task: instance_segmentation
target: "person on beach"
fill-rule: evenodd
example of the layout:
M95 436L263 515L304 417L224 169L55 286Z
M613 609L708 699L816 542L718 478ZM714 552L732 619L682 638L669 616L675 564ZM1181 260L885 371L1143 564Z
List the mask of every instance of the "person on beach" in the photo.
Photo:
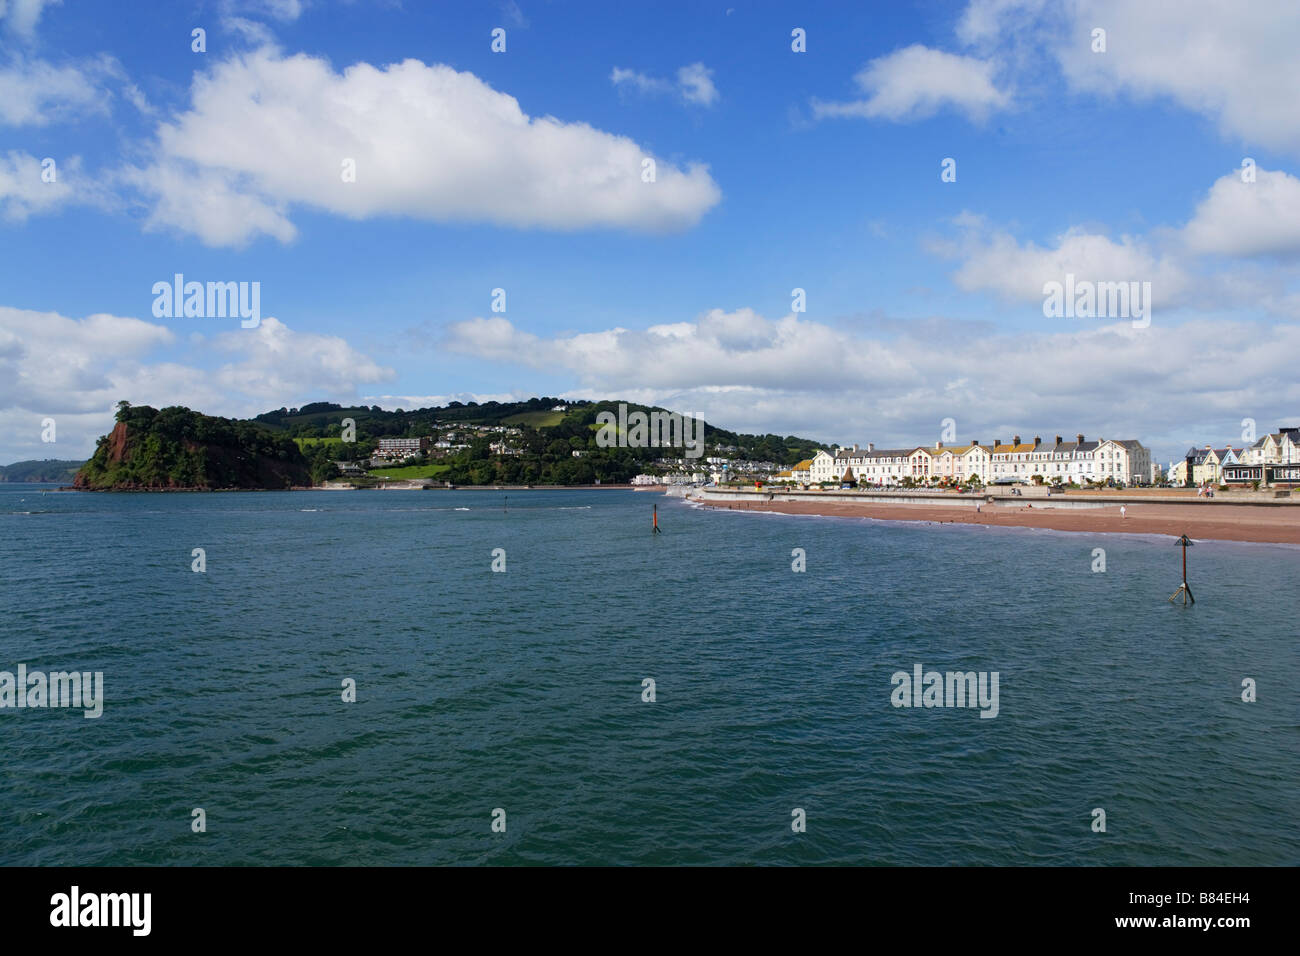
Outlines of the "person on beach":
M1121 513L1121 517L1122 519L1126 517L1126 506L1122 505L1120 509Z

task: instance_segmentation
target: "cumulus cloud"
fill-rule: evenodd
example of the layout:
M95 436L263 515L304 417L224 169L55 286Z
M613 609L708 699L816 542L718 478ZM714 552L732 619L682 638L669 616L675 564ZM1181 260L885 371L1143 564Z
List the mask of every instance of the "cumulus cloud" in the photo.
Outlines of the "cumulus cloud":
M1258 0L1246 10L1234 0L1184 0L1175 7L1127 0L1075 0L1063 5L1036 0L970 0L955 28L959 41L1016 61L1023 69L1040 71L1043 51L1054 57L1072 91L1146 100L1168 100L1215 121L1224 137L1300 154L1300 110L1295 109L1294 92L1300 85L1300 57L1295 56L1295 39L1300 33L1300 6L1290 0ZM1092 34L1097 27L1106 31L1106 52L1094 53Z
M952 279L963 291L991 291L1006 301L1042 302L1044 283L1063 282L1069 273L1078 281L1101 282L1151 282L1153 298L1158 307L1185 303L1192 282L1177 261L1152 249L1143 237L1123 236L1118 240L1077 227L1069 229L1045 247L1030 241L1022 243L1005 231L988 229L978 217L961 217L957 223L962 227L961 237L954 243L930 243L932 251L956 256L961 262Z
M110 57L101 57L78 64L58 66L41 59L29 60L19 56L0 69L0 124L16 126L43 126L58 121L88 114L109 112L110 95L105 86L106 78L118 75L121 70Z
M712 71L702 63L697 62L680 68L677 73L678 87L683 97L687 102L710 107L718 98L718 92L712 80Z
M648 74L625 68L616 67L612 70L610 78L615 87L622 87L631 88L643 94L661 93L672 90L672 84L665 79L652 77Z
M45 7L61 4L61 0L0 0L0 20L9 31L28 41L34 37L39 20Z
M726 428L890 445L936 440L944 417L955 418L962 440L1064 432L1141 438L1167 458L1206 435L1223 435L1246 415L1268 422L1288 413L1300 399L1291 356L1300 344L1300 326L1200 319L1173 326L1138 329L1101 320L1069 320L1035 333L998 334L960 322L928 321L882 323L851 331L792 315L770 320L749 309L713 310L693 320L634 330L620 328L546 337L524 331L502 317L476 318L449 327L446 347L477 358L568 374L581 388L561 387L566 396L596 398L620 397L702 414ZM1132 402L1134 383L1141 384L1143 402Z
M915 44L871 61L853 78L864 98L846 102L813 101L814 117L852 117L901 121L925 119L950 106L975 121L983 121L989 113L1010 107L1011 92L1000 88L995 81L998 66L992 61L949 53Z
M0 435L0 461L37 457L77 458L91 453L96 438L111 428L115 403L124 398L135 404L184 405L212 414L253 415L301 396L305 400L324 397L345 400L357 394L358 386L387 381L395 374L336 336L294 331L273 317L264 318L258 328L217 333L208 337L196 332L183 343L177 327L126 317L98 313L78 320L55 313L0 307ZM41 420L55 418L58 440L54 446L40 442ZM188 362L176 354L188 348Z
M1045 244L1019 240L1005 230L992 227L981 217L966 213L955 218L956 233L954 237L926 241L927 251L959 262L952 278L959 289L990 292L1007 302L1042 303L1044 285L1074 276L1076 282L1149 282L1155 308L1238 309L1244 304L1268 314L1300 319L1300 292L1292 287L1300 274L1291 262L1300 256L1300 180L1283 172L1254 168L1255 182L1243 182L1240 170L1217 179L1184 227L1158 227L1143 235L1123 235L1116 239L1086 227L1072 227Z
M1238 257L1273 255L1287 257L1300 256L1300 180L1284 172L1256 168L1254 182L1243 181L1241 172L1229 173L1216 181L1183 230L1182 235L1191 252Z
M518 228L672 230L693 226L720 198L720 192L704 165L678 167L660 159L653 182L642 181L643 161L650 153L630 139L547 116L528 116L514 97L497 91L470 73L411 60L378 68L362 62L337 73L324 59L263 49L225 61L195 79L190 110L158 126L154 162L128 174L154 200L150 225L191 232L211 245L236 245L263 234L285 241L293 237L292 206L303 205L351 218L405 216L441 222L485 222ZM343 174L355 165L355 182Z
M22 222L31 214L47 212L65 205L76 198L74 189L69 180L76 181L82 171L79 157L71 157L62 163L50 167L54 180L49 182L43 160L24 152L11 151L6 155L0 155L0 217L10 221Z
M236 360L223 365L212 374L215 384L244 396L271 403L282 402L285 395L300 395L310 391L338 394L354 392L358 384L386 381L394 377L394 372L354 349L342 337L294 331L274 317L267 317L255 329L224 332L214 337L213 346L236 356Z
M45 414L76 413L105 408L110 404L114 370L136 361L153 349L175 341L171 330L132 318L99 313L79 320L52 313L0 307L0 408L7 410L19 405Z
M1300 6L1290 0L1261 0L1245 10L1232 0L1183 0L1173 12L1156 4L1133 3L1125 0L1079 0L1068 7L1072 15L1059 56L1065 74L1076 88L1111 94L1125 93L1140 98L1167 97L1190 109L1216 120L1225 136L1300 153L1300 110L1296 109L1295 90L1300 88L1300 57L1296 57L1296 39L1300 34ZM1099 26L1107 30L1107 49L1105 55L1092 54L1087 43L1092 29Z
M612 70L610 78L615 87L633 89L642 94L652 95L676 92L685 103L703 106L712 106L720 97L712 78L714 72L700 61L677 69L675 82L630 69L616 67Z

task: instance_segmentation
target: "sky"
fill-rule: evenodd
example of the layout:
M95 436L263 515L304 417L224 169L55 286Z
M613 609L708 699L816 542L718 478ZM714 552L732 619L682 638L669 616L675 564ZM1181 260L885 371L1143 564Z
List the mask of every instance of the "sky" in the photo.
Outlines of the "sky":
M1141 439L1165 463L1193 445L1231 445L1300 420L1300 3L1203 0L971 0L967 3L658 3L207 0L185 3L0 0L0 460L88 457L120 400L242 417L319 400L397 408L547 396L640 401L699 415L723 428L888 447L1026 436ZM186 281L257 283L261 319L160 313L154 284ZM1047 313L1047 288L1078 283L1133 283L1150 294L1148 315Z

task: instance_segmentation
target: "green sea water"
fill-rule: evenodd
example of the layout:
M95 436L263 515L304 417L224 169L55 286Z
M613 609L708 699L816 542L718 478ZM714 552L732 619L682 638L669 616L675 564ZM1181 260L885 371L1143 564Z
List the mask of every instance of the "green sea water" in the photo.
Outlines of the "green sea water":
M1171 606L1181 557L1169 538L715 512L649 493L611 491L483 491L160 494L76 494L0 485L0 670L102 672L103 716L88 720L79 709L0 708L0 864L864 864L1275 865L1300 863L1300 666L1296 633L1300 548L1200 541L1188 556L1196 606ZM922 670L998 673L998 716L982 719L978 707L894 707L892 674ZM343 701L345 680L356 681L356 702ZM194 809L203 809L207 832L194 832ZM1096 547L1105 549L1106 571L1094 572ZM655 503L664 534L649 533ZM1241 700L1248 679L1258 699Z

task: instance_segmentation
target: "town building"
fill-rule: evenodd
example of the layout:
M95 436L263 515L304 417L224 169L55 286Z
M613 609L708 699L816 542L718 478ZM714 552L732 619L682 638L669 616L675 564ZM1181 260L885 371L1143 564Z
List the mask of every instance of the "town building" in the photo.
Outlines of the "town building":
M383 437L378 439L374 457L383 459L396 460L419 456L427 453L430 446L431 438L427 436L415 438L401 437Z
M877 450L872 443L836 448L833 453L822 450L811 460L809 480L815 483L839 482L848 467L862 484L894 486L909 478L918 484L934 484L945 480L964 484L973 476L983 484L1007 484L1037 480L1047 483L1083 483L1110 480L1127 484L1149 484L1154 470L1149 450L1136 439L1087 441L1082 433L1069 443L1058 434L1050 445L1037 436L1029 443L1016 436L1008 444L997 438L990 446L976 440L964 445L946 446L940 441L931 446Z

